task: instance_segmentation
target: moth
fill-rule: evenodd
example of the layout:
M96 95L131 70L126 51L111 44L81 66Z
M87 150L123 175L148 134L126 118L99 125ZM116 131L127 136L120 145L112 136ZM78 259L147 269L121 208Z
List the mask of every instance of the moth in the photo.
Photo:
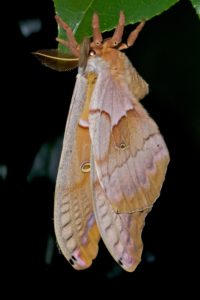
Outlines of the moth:
M103 40L99 25L98 15L94 12L92 20L93 37L91 42L87 37L80 46L76 40L70 27L57 15L56 20L58 25L66 31L67 40L56 39L71 51L71 57L58 57L53 53L45 51L39 51L35 54L53 68L67 70L79 65L77 77L67 121L56 185L55 196L54 216L55 234L62 253L73 267L78 270L86 269L91 265L98 252L98 242L101 237L112 256L123 269L129 272L133 272L141 260L143 245L141 236L146 217L160 193L169 161L169 154L164 140L159 131L158 127L139 102L149 91L148 85L138 73L122 50L132 46L144 25L143 21L131 32L126 43L121 43L125 22L124 14L121 10L118 24L111 38Z

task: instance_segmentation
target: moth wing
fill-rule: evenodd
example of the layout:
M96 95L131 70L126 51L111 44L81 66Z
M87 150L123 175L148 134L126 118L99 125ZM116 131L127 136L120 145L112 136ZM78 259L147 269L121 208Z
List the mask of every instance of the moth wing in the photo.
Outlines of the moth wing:
M79 58L69 54L65 54L60 52L56 49L48 49L44 50L39 50L33 53L42 64L54 70L59 71L68 71L78 67L79 62Z
M107 198L105 193L101 186L93 164L91 167L92 173L92 178L94 209L96 219L101 236L107 248L117 263L125 270L129 272L133 272L136 268L139 263L140 264L143 247L141 236L146 216L151 209L145 209L147 210L131 213L116 213L111 206L110 202Z
M92 203L92 195L90 187L90 176L89 169L82 167L82 163L90 161L90 140L88 128L79 126L80 115L84 109L85 98L87 95L87 80L83 76L78 75L72 99L66 127L62 152L57 178L55 194L54 217L54 224L57 241L62 253L75 269L84 269L89 267L96 256L98 251L99 232L96 223Z
M161 187L164 180L169 158L168 150L156 124L134 96L126 82L117 80L108 73L99 74L92 96L91 101L89 118L90 128L90 133L94 156L95 165L100 183L115 212L132 212L141 211L151 207L160 194Z

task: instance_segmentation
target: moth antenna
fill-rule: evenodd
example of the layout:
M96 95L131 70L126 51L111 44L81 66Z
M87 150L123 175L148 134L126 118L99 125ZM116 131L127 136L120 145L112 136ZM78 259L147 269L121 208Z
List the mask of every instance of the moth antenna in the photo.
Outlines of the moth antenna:
M111 47L116 47L121 41L123 35L125 23L125 16L123 11L120 11L119 21L114 33L111 39L112 45L111 43Z
M95 14L94 12L92 21L93 37L93 42L96 46L100 46L103 40L102 35L100 29L99 22L99 18L96 12Z
M68 41L63 40L58 38L56 39L57 41L65 46L70 49L73 54L78 57L79 57L80 53L79 52L80 47L74 36L73 32L71 28L68 24L64 22L60 16L56 15L55 18L57 23L61 28L65 30L68 40Z

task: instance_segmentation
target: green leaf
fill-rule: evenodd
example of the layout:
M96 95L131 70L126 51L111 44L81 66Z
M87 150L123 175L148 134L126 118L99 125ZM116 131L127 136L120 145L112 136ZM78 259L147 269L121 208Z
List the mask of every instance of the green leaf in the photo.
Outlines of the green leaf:
M101 32L112 30L114 28L115 28L118 22L119 14L120 10L124 11L126 18L126 24L133 24L142 20L147 20L161 13L177 2L180 0L177 0L111 0L54 0L56 12L65 22L67 22L72 29L78 41L81 42L84 37L92 35L91 24L92 16L94 12L97 12L100 18L100 24ZM59 29L59 38L66 39L66 35L63 31Z
M200 18L200 0L191 0L191 2L197 13Z

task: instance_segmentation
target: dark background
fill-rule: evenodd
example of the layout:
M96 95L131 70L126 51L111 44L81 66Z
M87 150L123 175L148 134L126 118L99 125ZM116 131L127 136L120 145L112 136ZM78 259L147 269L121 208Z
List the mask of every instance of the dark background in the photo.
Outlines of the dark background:
M144 249L142 261L134 273L129 274L119 269L101 241L98 256L90 269L78 272L74 270L59 253L56 246L53 225L53 204L55 180L62 136L75 80L76 70L68 73L59 73L42 66L30 52L37 50L56 47L55 38L57 34L52 0L10 1L2 11L2 15L5 19L2 38L3 50L1 71L3 75L1 101L0 134L1 138L0 157L0 196L2 207L2 248L4 252L2 259L6 266L4 275L15 291L23 292L28 287L29 293L39 292L42 287L46 294L54 290L59 292L75 291L83 296L89 295L92 286L98 294L102 292L106 286L114 294L124 290L124 297L130 291L132 296L165 296L167 292L173 297L173 287L178 292L187 290L194 291L195 279L194 271L198 268L197 244L199 235L196 231L198 220L200 148L200 22L189 1L181 1L167 11L147 22L134 47L125 52L139 72L150 85L150 93L142 102L159 126L169 148L171 161L161 195L147 219L143 233ZM25 37L22 32L22 26L28 27L28 20L37 20L42 25L40 30ZM125 38L134 27L126 26ZM162 287L162 293L158 292L158 287ZM191 279L192 285L187 284Z

